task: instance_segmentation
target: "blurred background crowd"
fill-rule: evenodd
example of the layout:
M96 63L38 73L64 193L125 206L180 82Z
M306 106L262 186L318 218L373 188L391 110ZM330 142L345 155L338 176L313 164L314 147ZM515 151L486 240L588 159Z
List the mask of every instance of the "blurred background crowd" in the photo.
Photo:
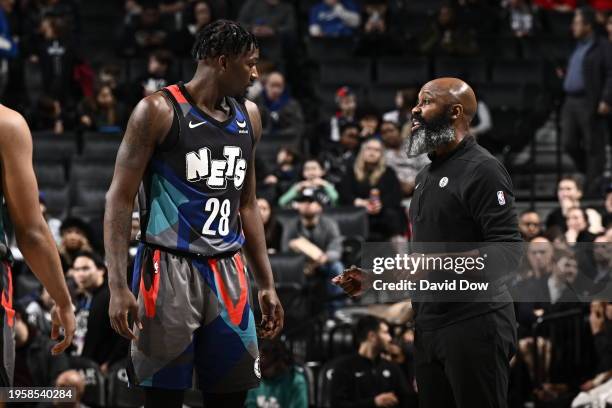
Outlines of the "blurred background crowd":
M33 131L35 168L39 183L41 208L56 239L77 312L78 327L73 348L65 356L49 356L50 301L15 249L14 287L17 347L15 386L75 385L82 403L89 406L141 406L142 395L126 386L125 363L128 343L111 330L107 310L109 298L102 242L104 197L111 180L116 152L132 108L141 98L178 81L188 81L196 68L189 52L196 32L218 18L236 19L252 30L260 42L259 78L249 90L248 98L259 104L265 134L257 152L258 199L274 274L288 319L282 340L261 343L263 385L249 394L247 407L324 407L417 406L418 385L414 383L410 306L400 299L372 296L356 301L346 299L327 282L346 267L358 263L363 242L400 243L410 239L408 208L416 175L429 161L428 156L406 158L403 147L410 134L411 111L421 85L433 77L458 76L474 87L480 103L470 132L507 167L515 185L520 231L528 245L522 271L514 281L512 289L549 302L516 303L521 347L512 364L511 407L567 407L579 392L596 390L612 378L612 303L582 295L580 282L606 286L612 276L612 157L609 127L612 117L612 0L156 0L0 0L0 102L23 113ZM137 212L132 219L132 257L136 251L139 222ZM188 394L186 405L202 405L196 392Z

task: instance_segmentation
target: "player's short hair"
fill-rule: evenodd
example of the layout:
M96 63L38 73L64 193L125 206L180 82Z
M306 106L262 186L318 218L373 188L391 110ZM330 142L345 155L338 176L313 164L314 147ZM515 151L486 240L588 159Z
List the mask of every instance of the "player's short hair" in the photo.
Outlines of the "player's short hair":
M360 318L357 323L355 331L356 341L357 345L358 345L367 340L368 334L373 331L374 332L378 332L383 321L375 316L367 315Z
M217 20L201 29L196 35L196 39L192 49L192 55L195 60L202 60L208 58L214 58L221 55L234 56L239 56L253 49L259 48L256 37L239 23L227 20Z

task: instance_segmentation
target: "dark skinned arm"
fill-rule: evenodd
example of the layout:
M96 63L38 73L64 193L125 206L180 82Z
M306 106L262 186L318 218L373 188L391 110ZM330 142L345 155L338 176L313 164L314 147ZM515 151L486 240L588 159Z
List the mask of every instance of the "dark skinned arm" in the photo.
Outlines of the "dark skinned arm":
M73 308L63 273L57 248L41 212L38 201L39 192L32 164L32 140L26 121L17 113L1 106L2 118L0 125L0 161L2 165L2 187L15 233L17 244L29 267L47 290L55 302L55 306L52 312L53 321L51 339L58 339L60 326L64 328L64 340L53 347L52 354L59 354L71 345L76 326Z
M132 113L122 142L118 152L113 180L106 196L106 205L104 223L104 238L109 276L109 286L111 293L109 313L112 328L122 336L132 340L137 339L128 324L128 312L141 329L141 323L138 319L138 308L136 299L128 287L127 280L128 251L130 236L133 204L146 168L156 146L161 143L171 127L174 115L172 107L162 94L154 94L141 100Z
M261 331L260 336L266 338L276 337L281 331L283 326L284 312L275 290L273 276L267 253L264 230L256 201L255 156L255 146L254 146L247 172L246 182L241 194L240 207L240 214L242 221L245 238L244 251L252 270L259 289L258 298L262 313ZM257 105L247 100L246 105L255 137L255 145L261 138L262 130L260 117Z

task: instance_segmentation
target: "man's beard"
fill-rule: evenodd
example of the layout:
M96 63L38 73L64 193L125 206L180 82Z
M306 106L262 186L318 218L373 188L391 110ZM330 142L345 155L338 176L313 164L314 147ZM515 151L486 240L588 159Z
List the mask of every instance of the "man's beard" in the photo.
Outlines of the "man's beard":
M451 124L444 118L431 121L428 123L423 120L423 118L418 118L420 125L411 135L406 150L407 156L411 158L422 154L431 152L435 150L439 147L447 144L455 140L455 131Z

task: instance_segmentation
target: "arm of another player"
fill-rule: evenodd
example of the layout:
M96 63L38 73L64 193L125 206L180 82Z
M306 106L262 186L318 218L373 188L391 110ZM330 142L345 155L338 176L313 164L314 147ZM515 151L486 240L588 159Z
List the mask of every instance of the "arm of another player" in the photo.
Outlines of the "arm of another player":
M284 312L275 290L273 276L267 254L264 229L256 202L255 159L255 146L254 146L247 172L246 182L241 194L240 211L245 237L245 253L253 271L259 289L258 296L262 314L262 321L263 337L276 337L283 328ZM246 105L255 136L255 144L260 140L262 132L261 121L258 109L254 103L247 101Z
M109 286L111 294L109 309L111 325L115 331L124 337L132 340L136 338L128 323L128 312L141 329L142 325L138 318L138 308L136 299L128 287L126 276L133 204L146 168L157 144L161 142L170 129L174 115L172 107L162 94L153 94L141 100L132 113L122 142L118 151L112 183L107 193L104 223L104 238L109 276Z
M11 220L14 226L17 243L29 267L45 287L56 304L52 314L53 322L51 338L58 339L60 325L64 328L64 340L53 347L53 354L60 354L71 344L76 325L74 311L61 266L58 250L38 205L38 188L32 164L32 140L27 124L20 114L3 107L4 118L0 124L0 160L2 164L2 185Z

